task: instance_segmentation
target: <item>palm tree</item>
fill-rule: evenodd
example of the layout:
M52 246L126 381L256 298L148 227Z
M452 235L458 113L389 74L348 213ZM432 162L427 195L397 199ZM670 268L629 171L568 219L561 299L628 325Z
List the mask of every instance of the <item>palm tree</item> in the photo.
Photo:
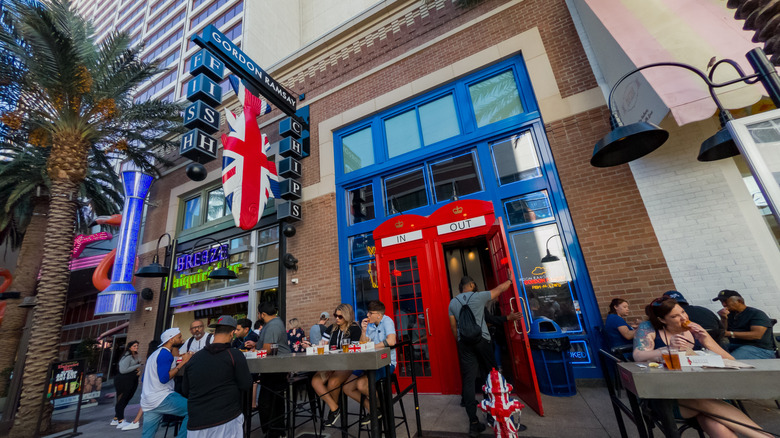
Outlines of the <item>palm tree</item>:
M158 101L134 102L131 95L139 86L162 72L156 65L144 62L140 57L141 47L130 47L130 37L123 33L113 34L98 46L94 41L94 30L72 9L70 0L49 0L45 4L26 0L6 0L7 26L0 27L0 48L14 55L14 66L0 66L0 99L10 96L19 96L17 101L0 106L9 109L0 119L7 128L25 138L27 144L48 149L45 170L49 183L49 214L44 238L40 280L38 287L38 304L34 310L31 337L25 362L25 372L19 410L10 435L24 437L35 433L44 405L42 399L48 366L56 358L69 277L69 264L75 224L79 208L79 189L87 176L90 165L107 170L119 159L131 160L137 168L153 173L157 173L157 165L166 165L165 154L175 147L173 139L181 130L181 106ZM48 415L44 415L43 426L48 425Z
M7 243L11 248L20 250L15 272L14 290L22 292L19 299L9 301L0 331L0 371L12 367L15 361L27 311L17 306L23 298L34 294L38 274L41 265L43 240L48 212L49 181L45 170L49 149L15 143L15 138L5 135L4 147L0 152L0 244ZM97 166L90 166L87 177L79 190L79 201L83 204L77 211L76 229L84 233L92 215L106 215L119 212L122 200L119 178L112 169L101 169ZM0 383L0 394L5 390L7 382L4 378Z

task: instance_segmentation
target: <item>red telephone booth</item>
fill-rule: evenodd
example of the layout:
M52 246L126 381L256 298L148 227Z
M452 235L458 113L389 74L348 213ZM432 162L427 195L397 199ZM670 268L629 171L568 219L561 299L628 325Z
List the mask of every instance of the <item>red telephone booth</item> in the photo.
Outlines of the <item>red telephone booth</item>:
M463 275L469 275L476 280L479 290L489 290L510 278L516 283L501 219L495 217L492 203L478 200L461 200L444 205L427 218L415 215L402 215L389 219L377 227L373 233L376 244L376 262L379 284L379 297L388 307L388 315L394 319L399 339L411 339L413 347L397 353L399 381L410 379L409 358L413 357L420 392L458 394L462 391L456 344L450 323L448 308L451 298L459 293L457 286ZM540 396L528 340L525 317L529 312L514 286L499 297L498 305L502 315L520 311L524 316L521 320L507 322L504 328L509 357L504 359L506 375L511 367L513 385L518 395L539 414L543 414Z

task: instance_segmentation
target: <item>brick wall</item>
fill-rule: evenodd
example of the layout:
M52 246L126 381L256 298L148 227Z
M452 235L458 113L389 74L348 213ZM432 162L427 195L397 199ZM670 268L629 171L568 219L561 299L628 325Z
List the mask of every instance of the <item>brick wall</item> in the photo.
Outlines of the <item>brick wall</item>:
M602 315L606 315L608 303L614 298L623 298L630 302L633 317L643 316L644 305L674 286L670 272L630 169L627 165L607 168L597 168L590 165L590 160L595 143L609 132L609 113L605 106L546 125L548 138L584 257Z

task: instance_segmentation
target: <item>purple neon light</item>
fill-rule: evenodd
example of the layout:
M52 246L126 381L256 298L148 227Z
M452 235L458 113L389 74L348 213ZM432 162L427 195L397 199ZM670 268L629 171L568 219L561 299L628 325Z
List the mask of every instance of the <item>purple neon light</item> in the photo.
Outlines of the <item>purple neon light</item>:
M143 204L154 178L150 176L137 171L126 171L122 173L125 192L125 203L123 213L123 219L120 228L116 255L112 273L112 281L108 288L98 294L95 312L95 316L102 315L135 312L137 300L136 292L131 282L133 275L138 243L138 237L143 211Z

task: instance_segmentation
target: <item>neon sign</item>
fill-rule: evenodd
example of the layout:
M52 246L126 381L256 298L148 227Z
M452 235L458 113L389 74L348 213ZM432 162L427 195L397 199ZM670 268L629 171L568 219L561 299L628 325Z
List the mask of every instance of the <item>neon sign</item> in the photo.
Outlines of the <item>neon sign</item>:
M208 275L214 270L214 266L210 266L206 269L198 269L197 272L190 274L182 274L178 277L173 277L173 288L183 287L186 289L190 289L192 285L210 281ZM241 267L243 263L237 263L226 267L230 270L234 272L238 275Z
M185 254L181 255L176 258L176 271L178 272L190 269L193 269L206 264L215 263L227 259L229 256L227 245L222 245L216 248L209 248L190 254Z

